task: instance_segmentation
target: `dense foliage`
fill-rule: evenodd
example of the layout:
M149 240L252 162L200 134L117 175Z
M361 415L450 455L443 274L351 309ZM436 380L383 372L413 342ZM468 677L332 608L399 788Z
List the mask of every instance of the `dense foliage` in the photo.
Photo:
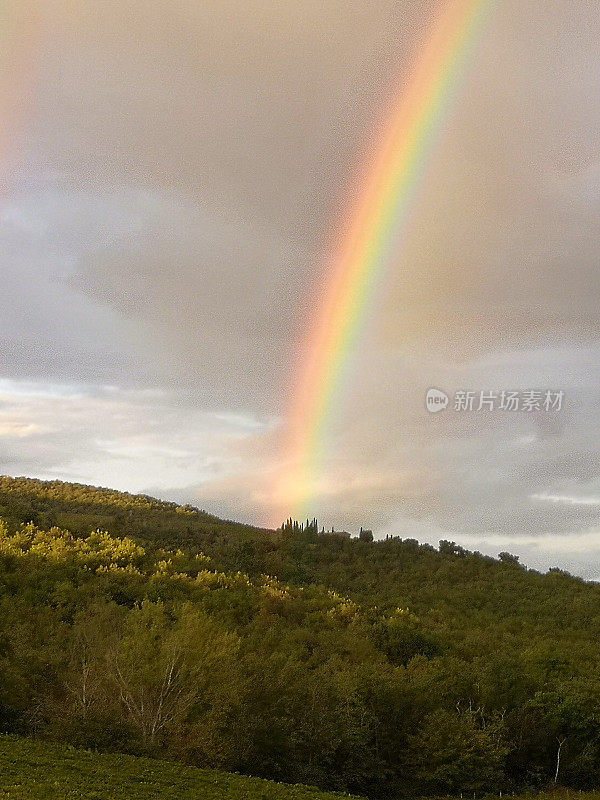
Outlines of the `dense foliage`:
M12 737L0 737L0 800L150 800L247 800L342 800L343 795L324 793L306 787L285 785L214 771L202 770L173 763L121 755L104 755Z
M496 560L467 552L447 541L438 550L407 540L368 541L321 533L316 525L267 531L222 521L191 508L89 487L2 477L0 493L0 722L4 731L58 739L75 745L138 754L161 755L189 763L382 798L411 795L476 794L537 790L554 782L583 790L600 786L600 588L554 570L545 575L524 569L509 553Z

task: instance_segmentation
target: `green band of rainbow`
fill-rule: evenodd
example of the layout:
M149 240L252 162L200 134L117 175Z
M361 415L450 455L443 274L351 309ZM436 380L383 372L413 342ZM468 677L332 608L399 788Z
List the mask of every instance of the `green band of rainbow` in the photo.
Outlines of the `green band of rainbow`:
M464 73L494 0L442 0L425 45L421 50L409 81L403 87L383 135L378 142L365 185L359 193L359 203L352 213L332 268L320 290L321 303L317 320L304 345L301 368L293 384L286 455L286 471L276 493L277 513L304 518L318 490L319 473L327 430L344 382L350 356L374 305L378 289L384 284L393 257L397 253L434 147L458 92Z

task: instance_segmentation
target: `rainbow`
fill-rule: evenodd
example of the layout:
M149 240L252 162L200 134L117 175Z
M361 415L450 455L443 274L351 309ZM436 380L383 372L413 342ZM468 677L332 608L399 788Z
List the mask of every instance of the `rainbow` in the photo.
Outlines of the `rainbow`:
M350 214L330 269L317 293L317 317L301 349L300 363L290 388L291 404L286 417L288 421L284 473L275 493L276 511L303 519L318 491L319 471L328 429L348 368L349 358L361 334L377 293L396 255L435 146L459 89L464 71L495 0L442 0L409 78L405 80L366 171L367 179L357 193L358 203Z

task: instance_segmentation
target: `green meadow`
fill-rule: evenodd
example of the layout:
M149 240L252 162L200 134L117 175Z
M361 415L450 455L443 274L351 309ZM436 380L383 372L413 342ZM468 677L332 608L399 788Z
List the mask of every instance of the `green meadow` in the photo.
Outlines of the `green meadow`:
M349 796L323 792L308 787L280 784L269 781L221 772L188 767L176 763L130 756L98 754L69 747L12 737L2 736L0 740L0 798L14 800L146 800L334 800Z

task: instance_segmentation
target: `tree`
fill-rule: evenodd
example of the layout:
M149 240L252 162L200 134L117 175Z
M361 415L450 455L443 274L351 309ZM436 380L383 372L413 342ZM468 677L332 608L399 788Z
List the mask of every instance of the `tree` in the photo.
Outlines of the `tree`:
M196 704L210 697L212 685L223 680L231 665L238 648L237 636L220 630L205 614L186 603L170 615L160 601L155 603L146 600L132 610L126 621L123 636L108 658L110 674L126 716L139 733L143 744L153 746L164 733L181 725Z
M517 565L519 564L519 556L517 556L505 551L499 553L498 557L501 562L506 563Z
M374 538L372 530L364 529L361 526L359 536L360 540L368 543L373 542Z
M65 680L65 687L73 702L72 708L74 715L85 719L92 713L105 708L109 700L106 679L106 656L114 646L124 617L123 609L112 603L110 604L96 604L77 612L69 639L69 662Z
M467 792L480 795L492 787L496 790L502 786L502 761L506 750L501 744L495 726L484 726L476 714L468 712L460 713L440 709L427 716L418 733L409 738L408 764L413 768L418 791L425 795L456 794Z

